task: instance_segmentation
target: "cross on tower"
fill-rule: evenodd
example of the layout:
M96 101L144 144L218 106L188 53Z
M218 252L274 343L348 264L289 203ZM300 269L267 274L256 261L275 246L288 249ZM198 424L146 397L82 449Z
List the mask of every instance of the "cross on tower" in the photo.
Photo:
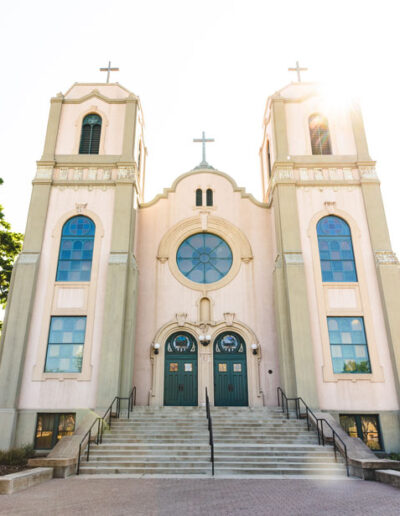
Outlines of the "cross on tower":
M195 168L213 168L207 163L206 158L206 143L216 141L213 139L206 139L204 130L202 133L202 138L200 139L193 139L193 143L194 142L202 143L202 160L198 167Z
M294 68L288 68L289 71L296 71L297 73L298 82L301 82L301 78L300 73L302 71L308 71L308 68L301 68L299 64L299 61L296 61L296 67Z
M107 81L105 82L109 83L110 73L112 71L119 71L119 68L112 68L111 65L111 61L109 61L108 66L107 68L100 68L100 71L104 71L107 72Z

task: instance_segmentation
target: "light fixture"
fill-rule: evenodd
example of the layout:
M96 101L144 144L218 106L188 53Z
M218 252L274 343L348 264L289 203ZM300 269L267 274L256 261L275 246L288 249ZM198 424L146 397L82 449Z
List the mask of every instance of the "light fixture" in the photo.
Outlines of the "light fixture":
M251 344L251 347L253 355L257 355L257 351L258 345L256 343L252 343L254 344Z
M158 355L157 354L159 353L160 345L159 343L155 343L153 344L154 350L154 354Z
M203 335L200 335L199 339L203 346L207 346L209 342L208 341L207 336Z
M211 335L206 335L205 337L208 342L212 341L211 340Z

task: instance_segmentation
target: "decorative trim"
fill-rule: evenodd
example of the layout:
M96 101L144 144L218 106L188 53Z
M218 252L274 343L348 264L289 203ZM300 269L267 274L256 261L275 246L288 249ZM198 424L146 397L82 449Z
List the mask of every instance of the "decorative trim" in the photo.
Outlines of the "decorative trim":
M34 264L38 262L40 255L40 253L25 253L23 252L19 255L17 263L18 265L23 264Z
M110 254L108 262L110 264L124 264L128 263L128 253L110 253Z
M38 165L36 174L35 179L50 179L51 181L53 174L53 166L39 166Z
M227 312L223 314L225 321L227 326L232 326L235 318L236 313L231 313Z
M359 169L360 173L360 177L363 179L378 179L378 178L375 167L369 166L360 166Z
M375 260L377 265L399 265L399 262L397 257L395 253L391 251L376 251L375 254Z
M287 264L304 264L303 254L300 252L292 252L288 253L284 253L284 257L286 265Z
M83 211L87 208L87 204L89 203L85 202L87 203L75 203L75 205L77 213L83 213Z
M187 318L188 313L178 313L176 314L176 318L178 325L179 326L184 326Z
M172 274L178 281L192 290L209 291L221 288L229 283L238 273L242 262L249 263L253 258L253 254L249 241L243 232L231 223L222 218L209 215L207 217L207 230L211 233L215 234L225 240L232 250L233 260L231 268L227 274L220 280L214 283L206 284L197 283L190 280L183 275L179 269L176 262L176 254L179 246L185 239L194 234L204 231L204 226L201 216L195 216L184 220L175 225L165 234L160 243L157 255L157 259L163 264L168 261L169 267Z

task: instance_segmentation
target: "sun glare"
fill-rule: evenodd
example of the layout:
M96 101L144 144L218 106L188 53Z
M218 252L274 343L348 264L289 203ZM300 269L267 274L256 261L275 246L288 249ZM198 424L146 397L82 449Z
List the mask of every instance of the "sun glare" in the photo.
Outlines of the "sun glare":
M325 104L326 112L330 112L333 113L339 111L346 110L350 110L355 102L355 98L352 92L347 83L336 81L329 81L321 84L321 91L324 104Z

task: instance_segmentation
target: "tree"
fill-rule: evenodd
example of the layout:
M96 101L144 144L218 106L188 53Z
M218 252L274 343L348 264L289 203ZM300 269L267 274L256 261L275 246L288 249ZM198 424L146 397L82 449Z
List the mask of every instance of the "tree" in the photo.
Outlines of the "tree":
M16 256L19 254L22 248L23 234L11 231L11 225L4 219L3 206L0 204L0 307L5 308L9 291L12 270ZM3 181L0 177L0 185ZM0 320L0 331L2 324Z

